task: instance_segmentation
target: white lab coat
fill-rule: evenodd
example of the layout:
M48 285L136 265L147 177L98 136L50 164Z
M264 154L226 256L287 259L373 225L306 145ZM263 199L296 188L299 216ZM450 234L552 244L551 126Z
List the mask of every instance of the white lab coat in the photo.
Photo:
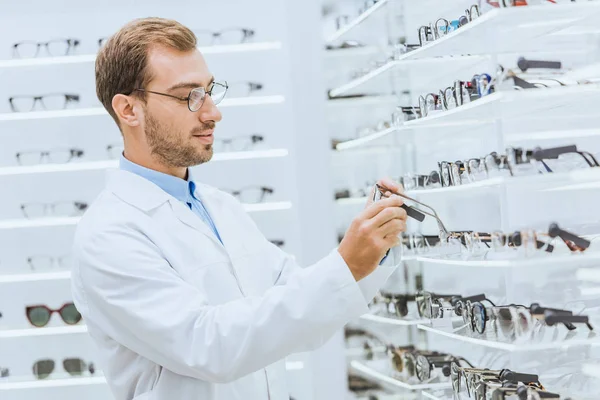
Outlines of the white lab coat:
M222 238L224 247L204 222L183 204L146 179L124 170L110 170L106 188L82 218L75 235L72 286L74 301L100 350L102 366L109 385L117 400L288 400L284 357L292 353L313 350L325 342L347 322L367 312L367 304L395 268L391 259L358 285L336 249L312 266L300 268L293 259L265 238L235 198L214 188L199 183L196 194L202 199Z

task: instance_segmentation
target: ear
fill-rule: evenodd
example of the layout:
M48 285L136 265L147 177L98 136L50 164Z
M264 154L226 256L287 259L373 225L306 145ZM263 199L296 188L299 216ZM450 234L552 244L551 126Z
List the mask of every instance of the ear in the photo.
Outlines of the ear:
M136 103L137 101L134 97L121 94L116 94L112 100L112 107L118 118L121 124L132 127L136 127L140 125L140 121L143 120L143 115L141 115L142 112L140 107L138 107Z

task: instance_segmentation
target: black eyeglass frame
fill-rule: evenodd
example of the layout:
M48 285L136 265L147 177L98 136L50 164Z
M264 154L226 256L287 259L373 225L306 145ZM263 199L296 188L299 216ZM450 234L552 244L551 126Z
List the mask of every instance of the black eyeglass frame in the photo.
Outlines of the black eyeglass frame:
M212 92L216 85L226 88L222 98L218 101L213 101L215 105L219 104L225 97L227 93L229 87L226 81L222 83L218 82L212 82L211 84L212 86L210 90L202 87L191 89L187 97L182 97L160 92L139 88L134 89L131 94L136 91L155 94L176 99L180 101L184 101L187 102L189 112L195 112L199 111L202 107L205 101L207 95L212 97ZM190 101L193 92L198 90L202 89L204 92L200 105L195 111L191 106Z

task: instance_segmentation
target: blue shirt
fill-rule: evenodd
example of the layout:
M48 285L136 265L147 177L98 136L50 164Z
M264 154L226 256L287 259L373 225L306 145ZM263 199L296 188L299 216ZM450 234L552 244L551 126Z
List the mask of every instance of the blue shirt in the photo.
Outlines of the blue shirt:
M136 174L150 181L175 198L185 204L200 218L209 226L217 238L222 244L222 240L214 223L208 212L200 199L194 195L196 185L191 179L191 175L188 170L188 180L184 180L177 177L146 168L130 161L121 154L120 163L120 169Z

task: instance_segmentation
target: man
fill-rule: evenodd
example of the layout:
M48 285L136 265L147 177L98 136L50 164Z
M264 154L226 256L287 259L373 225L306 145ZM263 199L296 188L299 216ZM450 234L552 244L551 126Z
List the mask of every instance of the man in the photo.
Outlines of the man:
M225 95L226 85L215 81L196 46L194 33L175 21L153 18L132 21L108 40L98 55L96 63L97 95L122 132L125 148L119 170L109 171L107 187L79 223L75 239L72 287L75 303L86 321L90 334L101 350L103 370L116 399L288 400L283 358L291 353L312 350L323 344L348 321L366 312L368 303L393 270L393 266L378 266L388 250L399 243L398 234L405 230L406 215L400 197L393 196L370 205L354 220L339 247L314 265L301 269L289 256L265 239L234 197L194 180L188 168L211 160L214 129L222 117L216 105ZM391 181L381 181L390 190L402 190Z

